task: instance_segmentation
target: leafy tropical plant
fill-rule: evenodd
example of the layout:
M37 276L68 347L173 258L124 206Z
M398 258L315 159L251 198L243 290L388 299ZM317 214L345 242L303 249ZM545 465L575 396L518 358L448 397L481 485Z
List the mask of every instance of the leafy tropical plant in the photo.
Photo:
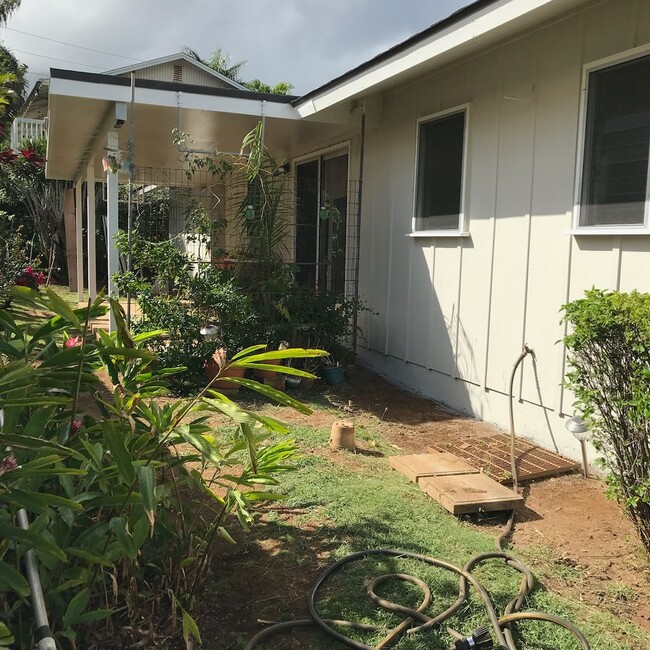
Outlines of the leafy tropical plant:
M583 298L564 305L564 318L571 330L564 340L568 350L569 371L566 377L566 383L576 397L575 408L592 423L593 443L602 456L601 463L608 473L607 478L611 496L618 499L634 523L646 550L650 555L650 294L613 292L591 289Z
M247 82L241 82L241 73L247 62L246 60L240 61L235 63L231 63L231 56L220 48L216 49L209 58L205 59L195 50L188 47L183 47L182 52L193 59L203 64L235 82L240 83L250 90L256 92L284 95L288 95L293 89L293 85L285 81L280 82L273 86L267 84L258 79L254 79Z
M256 92L281 95L289 95L295 86L285 81L282 81L272 86L263 82L259 79L254 79L243 84L243 85L250 90Z
M25 241L20 226L16 227L13 216L0 211L0 239L2 243L0 247L0 305L9 299L8 292L9 288L14 285L19 276L24 272L28 258Z
M162 400L169 377L183 372L183 368L159 368L154 353L144 348L147 342L165 334L161 330L131 335L118 304L111 302L118 329L112 336L100 330L96 339L89 334L88 321L106 311L100 298L85 309L73 309L53 292L17 287L11 310L0 310L0 408L3 414L2 441L10 447L0 461L0 587L0 608L19 647L28 647L34 642L28 606L29 588L21 572L22 557L29 548L36 554L52 629L62 647L104 648L108 637L112 647L154 646L159 635L182 635L189 647L192 638L200 639L200 629L191 614L219 540L233 542L228 529L233 516L246 529L254 520L255 503L280 497L269 489L289 467L294 448L290 440L271 441L270 436L289 432L283 424L240 408L217 391L219 377L194 400ZM246 368L262 367L279 353L261 353L259 345L241 352L231 363ZM279 392L242 378L241 383L308 414L308 408ZM292 358L319 357L322 350L285 350L283 355ZM27 509L32 524L26 532L15 523L18 508ZM234 424L229 433L217 432L210 419L216 416ZM97 373L102 368L112 388L103 387Z
M21 0L0 0L0 25L5 25L9 17L17 10L21 3Z
M231 63L231 56L220 48L216 49L209 58L205 59L195 50L188 47L183 47L182 52L193 59L203 64L235 82L240 82L240 72L247 62L246 60L235 63Z
M131 238L132 272L119 274L115 277L120 291L133 297L139 306L139 315L133 322L134 330L163 329L168 333L164 339L152 339L147 344L158 356L159 361L163 367L186 366L186 372L170 378L176 393L187 393L205 384L203 368L206 360L212 356L217 348L226 347L233 354L264 338L251 297L240 290L228 273L211 267L204 268L196 275L191 275L192 259L188 254L180 250L175 241L151 242L134 233ZM201 329L208 324L219 324L220 337L208 341L201 333ZM118 249L127 251L127 233L120 232L117 239Z
M65 277L67 262L65 251L65 233L63 217L64 194L66 187L66 182L45 179L45 157L46 141L42 139L35 142L27 142L20 151L15 153L8 150L0 153L0 200L23 226L25 236L34 237L37 249L48 269L64 271L60 277Z
M0 127L8 134L8 127L16 116L23 102L23 99L26 88L26 77L27 67L19 62L12 52L6 47L0 44ZM0 133L0 141L2 138L2 133Z

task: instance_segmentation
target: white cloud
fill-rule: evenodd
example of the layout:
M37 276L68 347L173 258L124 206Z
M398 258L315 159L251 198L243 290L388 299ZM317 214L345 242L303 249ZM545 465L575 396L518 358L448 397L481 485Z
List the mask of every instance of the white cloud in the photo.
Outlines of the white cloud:
M96 53L47 41L13 31L18 30L85 47L144 60L167 55L187 45L207 56L218 47L231 55L233 61L248 60L243 72L244 79L259 78L271 84L284 79L294 84L296 93L304 93L343 73L386 48L425 28L468 2L464 0L439 0L434 3L417 0L280 0L273 2L266 0L185 0L47 0L23 0L19 10L0 33L0 37L33 72L42 73L53 67L99 71L127 65L131 59ZM73 62L57 61L43 57L51 57Z

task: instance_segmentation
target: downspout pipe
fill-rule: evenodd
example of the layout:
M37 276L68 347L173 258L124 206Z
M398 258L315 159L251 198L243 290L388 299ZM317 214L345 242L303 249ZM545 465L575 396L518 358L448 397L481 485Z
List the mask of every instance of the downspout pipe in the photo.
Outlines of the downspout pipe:
M50 628L35 554L32 548L24 553L24 559L27 578L30 587L32 608L34 613L35 633L38 650L58 650ZM29 526L28 518L25 509L20 509L17 513L17 518L19 526L24 530L28 530Z
M514 490L517 491L518 487L518 477L516 463L516 457L515 446L516 442L514 418L514 380L518 368L528 354L534 355L534 350L524 344L523 348L513 367L510 379L509 390L509 414L510 422L511 444L510 454L511 456L511 470Z

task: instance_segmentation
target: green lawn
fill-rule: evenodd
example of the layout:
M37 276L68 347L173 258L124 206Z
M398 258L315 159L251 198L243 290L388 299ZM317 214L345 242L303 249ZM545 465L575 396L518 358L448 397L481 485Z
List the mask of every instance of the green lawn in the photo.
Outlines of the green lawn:
M389 468L386 456L395 453L376 430L357 430L357 437L365 438L371 454L325 453L329 432L296 425L292 433L303 453L295 471L284 477L281 489L288 497L276 507L269 507L262 521L243 543L246 557L228 565L228 570L238 574L234 581L247 603L240 617L241 629L228 631L212 645L206 641L206 648L239 648L251 634L255 618L291 619L304 617L309 586L322 569L348 553L378 547L399 549L434 556L461 566L474 554L494 549L494 538L453 517L402 476ZM377 608L365 595L365 582L374 576L396 572L411 573L428 581L434 595L428 614L440 613L457 597L457 581L451 573L408 560L376 557L343 569L324 591L319 610L326 617L395 626L401 618ZM620 618L584 606L551 593L538 583L523 609L539 610L569 618L583 630L594 650L622 650L633 647L650 649L650 637ZM564 630L547 624L526 622L519 626L519 649L572 650L581 646ZM520 575L496 560L477 569L476 574L491 595L499 611L517 594ZM403 637L394 647L398 650L447 649L452 641L444 628L419 636ZM264 648L344 648L316 633L300 632L290 638L277 637ZM487 621L476 594L447 625L468 634ZM399 603L417 607L421 598L417 589L409 586L386 585L380 595ZM385 635L353 632L349 635L372 646ZM278 584L258 593L262 574L272 581L282 577ZM260 568L260 549L274 548ZM536 573L535 552L523 558ZM296 590L298 606L281 594ZM280 602L272 597L276 588ZM219 611L210 610L218 620Z

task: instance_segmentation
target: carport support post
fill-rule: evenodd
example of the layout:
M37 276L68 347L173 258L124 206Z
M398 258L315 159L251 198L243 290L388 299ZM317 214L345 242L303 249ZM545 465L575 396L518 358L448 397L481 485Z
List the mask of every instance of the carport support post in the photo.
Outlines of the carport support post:
M84 283L83 258L83 216L82 193L82 182L80 178L75 185L75 215L76 213L75 228L76 250L77 251L76 260L77 287L78 299L79 303L83 303Z
M91 158L87 168L87 234L88 256L87 260L88 268L87 272L89 296L92 301L97 297L96 266L96 236L95 191L94 158Z
M113 275L119 271L119 255L116 246L116 239L118 228L118 175L109 167L107 171L107 250L108 272L108 295L114 298L118 299L118 290L113 278ZM116 154L118 150L118 136L117 131L113 130L108 132L107 141L107 149L109 154ZM115 317L111 311L109 325L109 332L115 331L116 327Z

